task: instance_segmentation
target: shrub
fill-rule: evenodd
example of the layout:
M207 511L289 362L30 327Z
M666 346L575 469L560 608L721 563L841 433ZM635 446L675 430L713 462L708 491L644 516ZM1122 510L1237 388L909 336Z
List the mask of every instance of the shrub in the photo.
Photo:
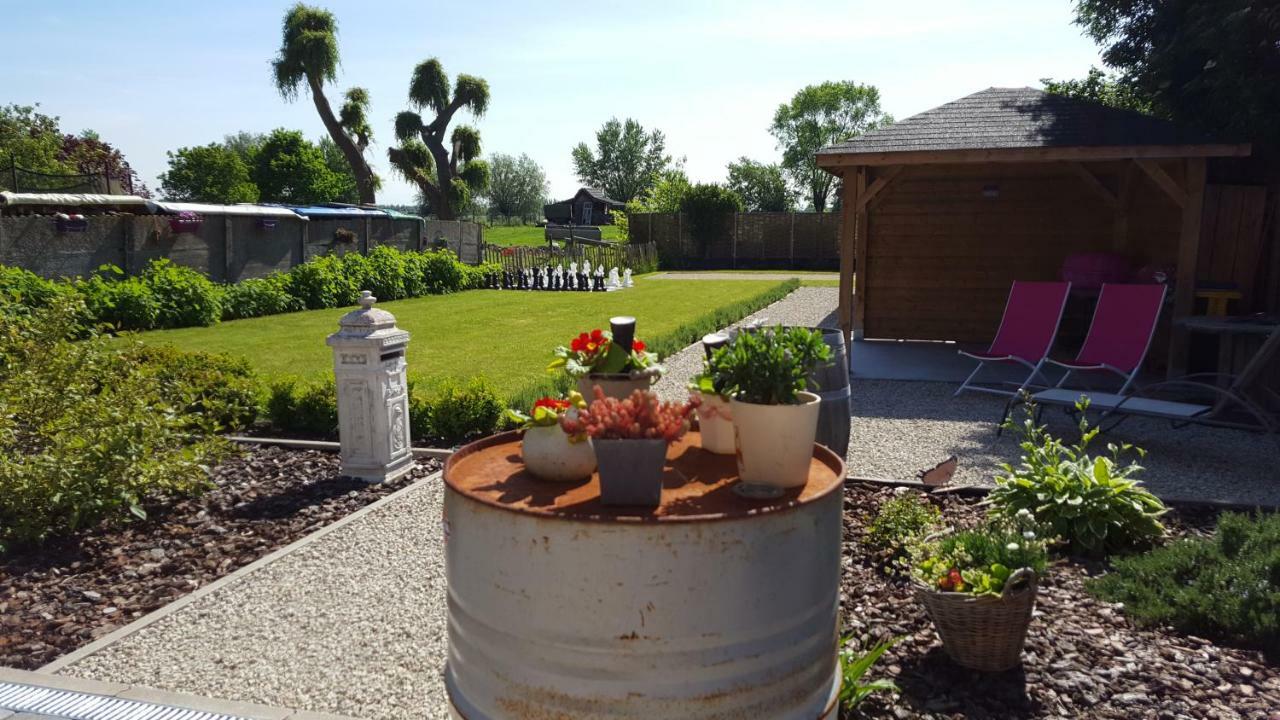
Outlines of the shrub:
M1170 625L1186 633L1260 647L1272 654L1280 652L1280 515L1258 515L1252 518L1241 514L1226 513L1220 517L1213 537L1183 539L1141 555L1116 560L1110 573L1087 584L1088 588L1103 599L1124 603L1125 612L1144 625Z
M504 405L484 378L477 377L464 384L449 380L444 382L427 395L425 400L415 401L420 413L425 412L426 416L415 423L411 413L411 427L430 430L419 437L438 438L449 443L457 443L473 437L489 434L495 431L502 419L505 409Z
M106 520L145 516L144 503L167 496L195 493L208 483L205 467L229 452L229 446L214 435L214 424L204 417L180 412L197 399L183 387L163 387L110 340L78 324L83 312L79 299L64 298L27 316L16 313L0 314L0 445L0 551L18 545L34 544Z
M907 493L884 502L880 507L875 517L867 527L869 541L878 549L896 554L902 550L911 540L922 537L941 528L941 512L937 507L922 499L916 493Z
M98 269L98 273L90 278L76 283L76 288L83 297L89 315L97 322L122 330L146 330L157 326L160 313L160 307L149 286L138 277L125 278L122 270L114 266L103 266Z
M711 244L719 240L727 240L730 234L734 213L742 211L744 206L742 199L738 194L721 185L698 183L689 188L680 201L680 211L688 217L691 236L705 257Z
M1108 444L1109 456L1090 456L1086 449L1100 430L1088 426L1085 416L1087 402L1079 403L1081 440L1074 446L1067 446L1034 422L1034 410L1026 405L1026 418L1021 427L1021 466L1002 465L1005 476L996 479L996 487L989 495L993 514L1010 517L1023 510L1029 511L1077 553L1095 557L1148 545L1162 536L1164 529L1158 518L1166 511L1163 503L1132 478L1143 468L1135 463L1121 465L1121 456L1134 448L1128 445Z
M367 255L367 265L368 273L365 280L366 284L360 288L370 290L374 296L384 301L396 300L408 297L406 277L407 271L406 258L413 254L402 252L385 245L376 247Z
M373 267L368 257L357 252L348 252L340 257L339 293L337 299L337 306L342 307L354 305L360 296L360 291L369 289L375 281L373 275Z
M221 318L220 289L199 271L174 264L166 259L151 260L141 275L142 282L149 288L158 308L157 327L170 328L213 325Z
M257 417L259 409L259 384L248 362L242 358L210 353L181 351L169 346L154 346L138 344L127 351L127 356L135 365L140 375L151 380L159 392L168 396L185 398L188 402L179 409L188 417L199 417L201 422L213 422L219 430L241 430L251 425Z
M448 250L437 250L423 253L424 263L423 283L428 294L446 294L459 291L463 288L463 266L452 252Z
M297 379L288 378L275 381L269 386L266 407L267 418L273 428L282 432L324 437L332 436L337 432L338 422L335 384L332 378L322 381L313 381L300 384Z
M302 302L307 309L321 309L337 307L341 299L345 298L349 292L347 280L344 275L342 258L334 255L325 255L291 268L285 275L284 288L288 293Z
M273 274L265 278L250 279L223 286L221 302L223 320L231 320L264 316L297 311L305 309L305 303L300 299L290 294L287 289L288 282L285 275Z
M55 301L75 292L69 284L46 279L22 268L0 266L0 295L8 298L15 306L19 306L28 310L47 307Z
M502 272L502 265L495 263L482 263L481 265L473 266L457 263L462 276L460 290L481 289L485 287L486 279L490 274Z

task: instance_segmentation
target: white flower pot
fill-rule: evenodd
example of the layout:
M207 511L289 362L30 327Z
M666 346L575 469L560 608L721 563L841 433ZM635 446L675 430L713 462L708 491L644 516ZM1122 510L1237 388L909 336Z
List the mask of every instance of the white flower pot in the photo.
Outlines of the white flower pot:
M718 394L701 392L701 405L696 410L702 447L710 453L725 455L733 455L736 451L735 430L729 402Z
M578 379L577 388L587 402L591 403L596 399L593 390L594 386L600 386L605 396L620 399L626 399L636 390L648 390L654 380L648 375L634 378L625 373L613 374L593 374Z
M596 456L590 440L585 439L579 442L570 442L570 437L558 426L531 427L524 431L522 443L522 459L529 472L539 479L554 482L568 482L584 480L596 470Z
M807 483L822 399L810 392L801 392L796 395L801 404L789 405L764 405L731 400L730 405L735 430L737 459L740 479L743 483L784 488L803 486Z

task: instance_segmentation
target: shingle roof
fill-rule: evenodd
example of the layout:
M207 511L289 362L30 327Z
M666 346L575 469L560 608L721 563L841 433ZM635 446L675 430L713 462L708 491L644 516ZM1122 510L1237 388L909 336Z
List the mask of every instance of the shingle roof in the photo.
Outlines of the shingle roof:
M581 187L578 193L585 192L595 200L604 203L619 205L620 206L625 205L625 203L607 197L603 189L590 187Z
M989 88L821 150L819 154L1069 147L1202 144L1213 141L1159 118L1025 87L1021 88Z

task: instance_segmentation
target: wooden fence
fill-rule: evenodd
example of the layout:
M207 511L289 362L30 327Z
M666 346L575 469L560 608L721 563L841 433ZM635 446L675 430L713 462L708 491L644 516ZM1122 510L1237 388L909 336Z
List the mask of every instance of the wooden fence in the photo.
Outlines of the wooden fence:
M571 242L563 246L551 247L511 246L507 247L485 244L481 247L481 256L484 262L496 263L511 271L558 265L566 266L570 263L588 261L594 266L617 267L621 271L629 267L637 273L654 271L658 268L658 251L654 243L619 243L591 244Z
M655 243L664 268L717 269L839 269L838 246L839 213L785 213L750 212L734 214L719 225L727 230L719 236L710 238L694 238L687 215L670 213L635 213L629 215L629 231L632 241Z

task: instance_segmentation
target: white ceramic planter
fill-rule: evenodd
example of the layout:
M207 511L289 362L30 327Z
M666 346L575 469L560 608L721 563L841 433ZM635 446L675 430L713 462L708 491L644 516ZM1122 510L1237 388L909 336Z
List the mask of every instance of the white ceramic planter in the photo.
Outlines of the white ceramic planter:
M572 443L568 435L558 426L531 427L524 431L521 450L523 462L531 474L540 479L553 482L568 482L584 480L590 476L596 468L596 456L590 440Z
M606 397L624 399L628 397L636 390L648 390L653 380L648 376L633 379L628 374L590 374L577 380L577 389L588 403L595 400L593 386L600 386Z
M701 392L701 405L696 410L702 447L710 453L725 455L733 455L736 451L735 431L729 402L718 394Z
M743 483L786 488L801 486L807 482L814 445L821 401L820 396L807 392L800 392L797 397L802 403L794 405L764 405L731 400L730 405L735 430L737 459L740 477Z

